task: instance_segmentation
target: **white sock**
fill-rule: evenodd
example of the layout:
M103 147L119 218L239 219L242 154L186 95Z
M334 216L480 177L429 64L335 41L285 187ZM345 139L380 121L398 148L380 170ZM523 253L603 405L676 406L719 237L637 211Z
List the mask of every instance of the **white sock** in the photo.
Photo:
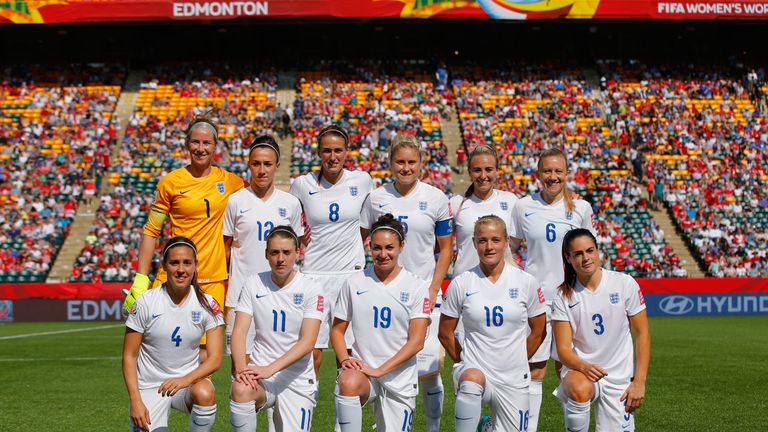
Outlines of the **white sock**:
M362 428L362 409L359 397L357 396L344 396L336 394L335 397L335 410L338 423L342 432L360 432Z
M537 432L538 421L542 400L542 395L543 391L542 386L542 381L536 380L531 380L529 387L529 403L528 432Z
M481 416L483 387L475 382L469 381L463 381L460 385L455 401L455 432L475 432Z
M212 430L215 420L217 407L215 404L211 406L202 406L194 404L191 411L189 426L189 432L207 432Z
M234 432L252 432L256 431L257 421L255 402L253 401L242 403L238 403L230 400L230 423Z
M440 375L437 375L421 382L421 390L425 409L427 432L440 432L440 419L443 411L444 389Z
M276 431L275 427L274 418L274 409L275 408L271 407L266 410L266 415L268 423L268 432L274 432Z
M576 402L570 399L567 400L565 412L565 420L566 430L569 432L584 432L588 431L590 422L590 402Z

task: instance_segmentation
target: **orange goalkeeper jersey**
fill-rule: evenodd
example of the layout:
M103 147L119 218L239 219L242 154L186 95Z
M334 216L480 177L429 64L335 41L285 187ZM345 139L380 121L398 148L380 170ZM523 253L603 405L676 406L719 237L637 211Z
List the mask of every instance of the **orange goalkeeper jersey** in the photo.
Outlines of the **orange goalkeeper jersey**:
M162 178L157 185L156 197L144 230L145 234L156 238L160 236L165 215L170 219L171 236L185 236L194 242L198 251L198 264L197 273L199 283L206 283L222 281L227 280L226 256L222 229L224 215L229 196L245 186L244 180L238 176L218 167L214 166L207 177L195 178L184 168L176 169ZM164 282L167 276L161 267L155 279Z

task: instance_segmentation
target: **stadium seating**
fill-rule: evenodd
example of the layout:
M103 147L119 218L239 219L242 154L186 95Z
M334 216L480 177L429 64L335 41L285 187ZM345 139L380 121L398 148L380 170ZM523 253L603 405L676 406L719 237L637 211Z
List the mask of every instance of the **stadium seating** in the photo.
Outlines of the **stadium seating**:
M637 63L628 67L611 65L614 72L604 83L606 97L610 103L616 125L623 124L638 140L646 143L645 175L656 182L658 199L665 203L673 220L710 276L768 276L768 258L766 254L766 202L764 185L768 178L764 155L768 137L765 117L759 112L735 72L704 67L692 69L652 69Z
M102 65L69 65L55 68L39 66L11 66L0 72L0 226L0 282L44 282L65 238L79 203L93 199L104 171L109 167L109 157L117 130L112 115L119 97L125 73L123 67Z

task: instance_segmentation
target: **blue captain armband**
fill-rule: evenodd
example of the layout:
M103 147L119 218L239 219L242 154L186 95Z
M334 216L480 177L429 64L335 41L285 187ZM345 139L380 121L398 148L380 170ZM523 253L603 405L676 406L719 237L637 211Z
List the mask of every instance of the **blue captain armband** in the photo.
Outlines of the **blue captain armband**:
M438 221L435 225L435 235L439 237L453 234L453 219L447 219L445 220Z

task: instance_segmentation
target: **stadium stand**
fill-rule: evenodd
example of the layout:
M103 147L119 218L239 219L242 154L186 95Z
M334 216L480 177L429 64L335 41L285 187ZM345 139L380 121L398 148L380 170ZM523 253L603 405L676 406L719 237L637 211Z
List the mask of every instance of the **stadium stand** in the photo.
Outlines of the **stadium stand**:
M709 276L723 277L768 276L768 258L766 254L768 215L765 184L768 177L764 153L768 138L765 115L756 106L765 105L765 100L753 100L760 92L749 91L751 85L728 68L715 69L710 67L654 68L636 63L603 65L612 71L603 81L604 93L611 106L611 120L616 128L633 135L633 140L646 143L648 153L644 173L654 184L655 199L665 203L670 215Z
M138 254L137 249L149 209L154 199L155 186L163 175L185 164L187 159L184 143L184 131L193 116L214 109L219 121L219 150L214 163L233 172L246 174L245 149L254 136L274 133L275 119L277 75L273 71L251 72L263 69L245 65L222 67L187 63L161 65L147 72L114 167L108 176L113 190L102 198L95 223L83 249L74 266L71 281L100 281L111 282L131 280L137 265ZM155 256L153 268L157 268L160 256Z
M0 282L41 282L45 280L67 234L79 203L93 199L100 185L102 173L110 167L109 155L118 129L112 116L126 71L120 66L93 64L89 65L58 65L54 69L43 65L9 66L0 71L0 227Z

